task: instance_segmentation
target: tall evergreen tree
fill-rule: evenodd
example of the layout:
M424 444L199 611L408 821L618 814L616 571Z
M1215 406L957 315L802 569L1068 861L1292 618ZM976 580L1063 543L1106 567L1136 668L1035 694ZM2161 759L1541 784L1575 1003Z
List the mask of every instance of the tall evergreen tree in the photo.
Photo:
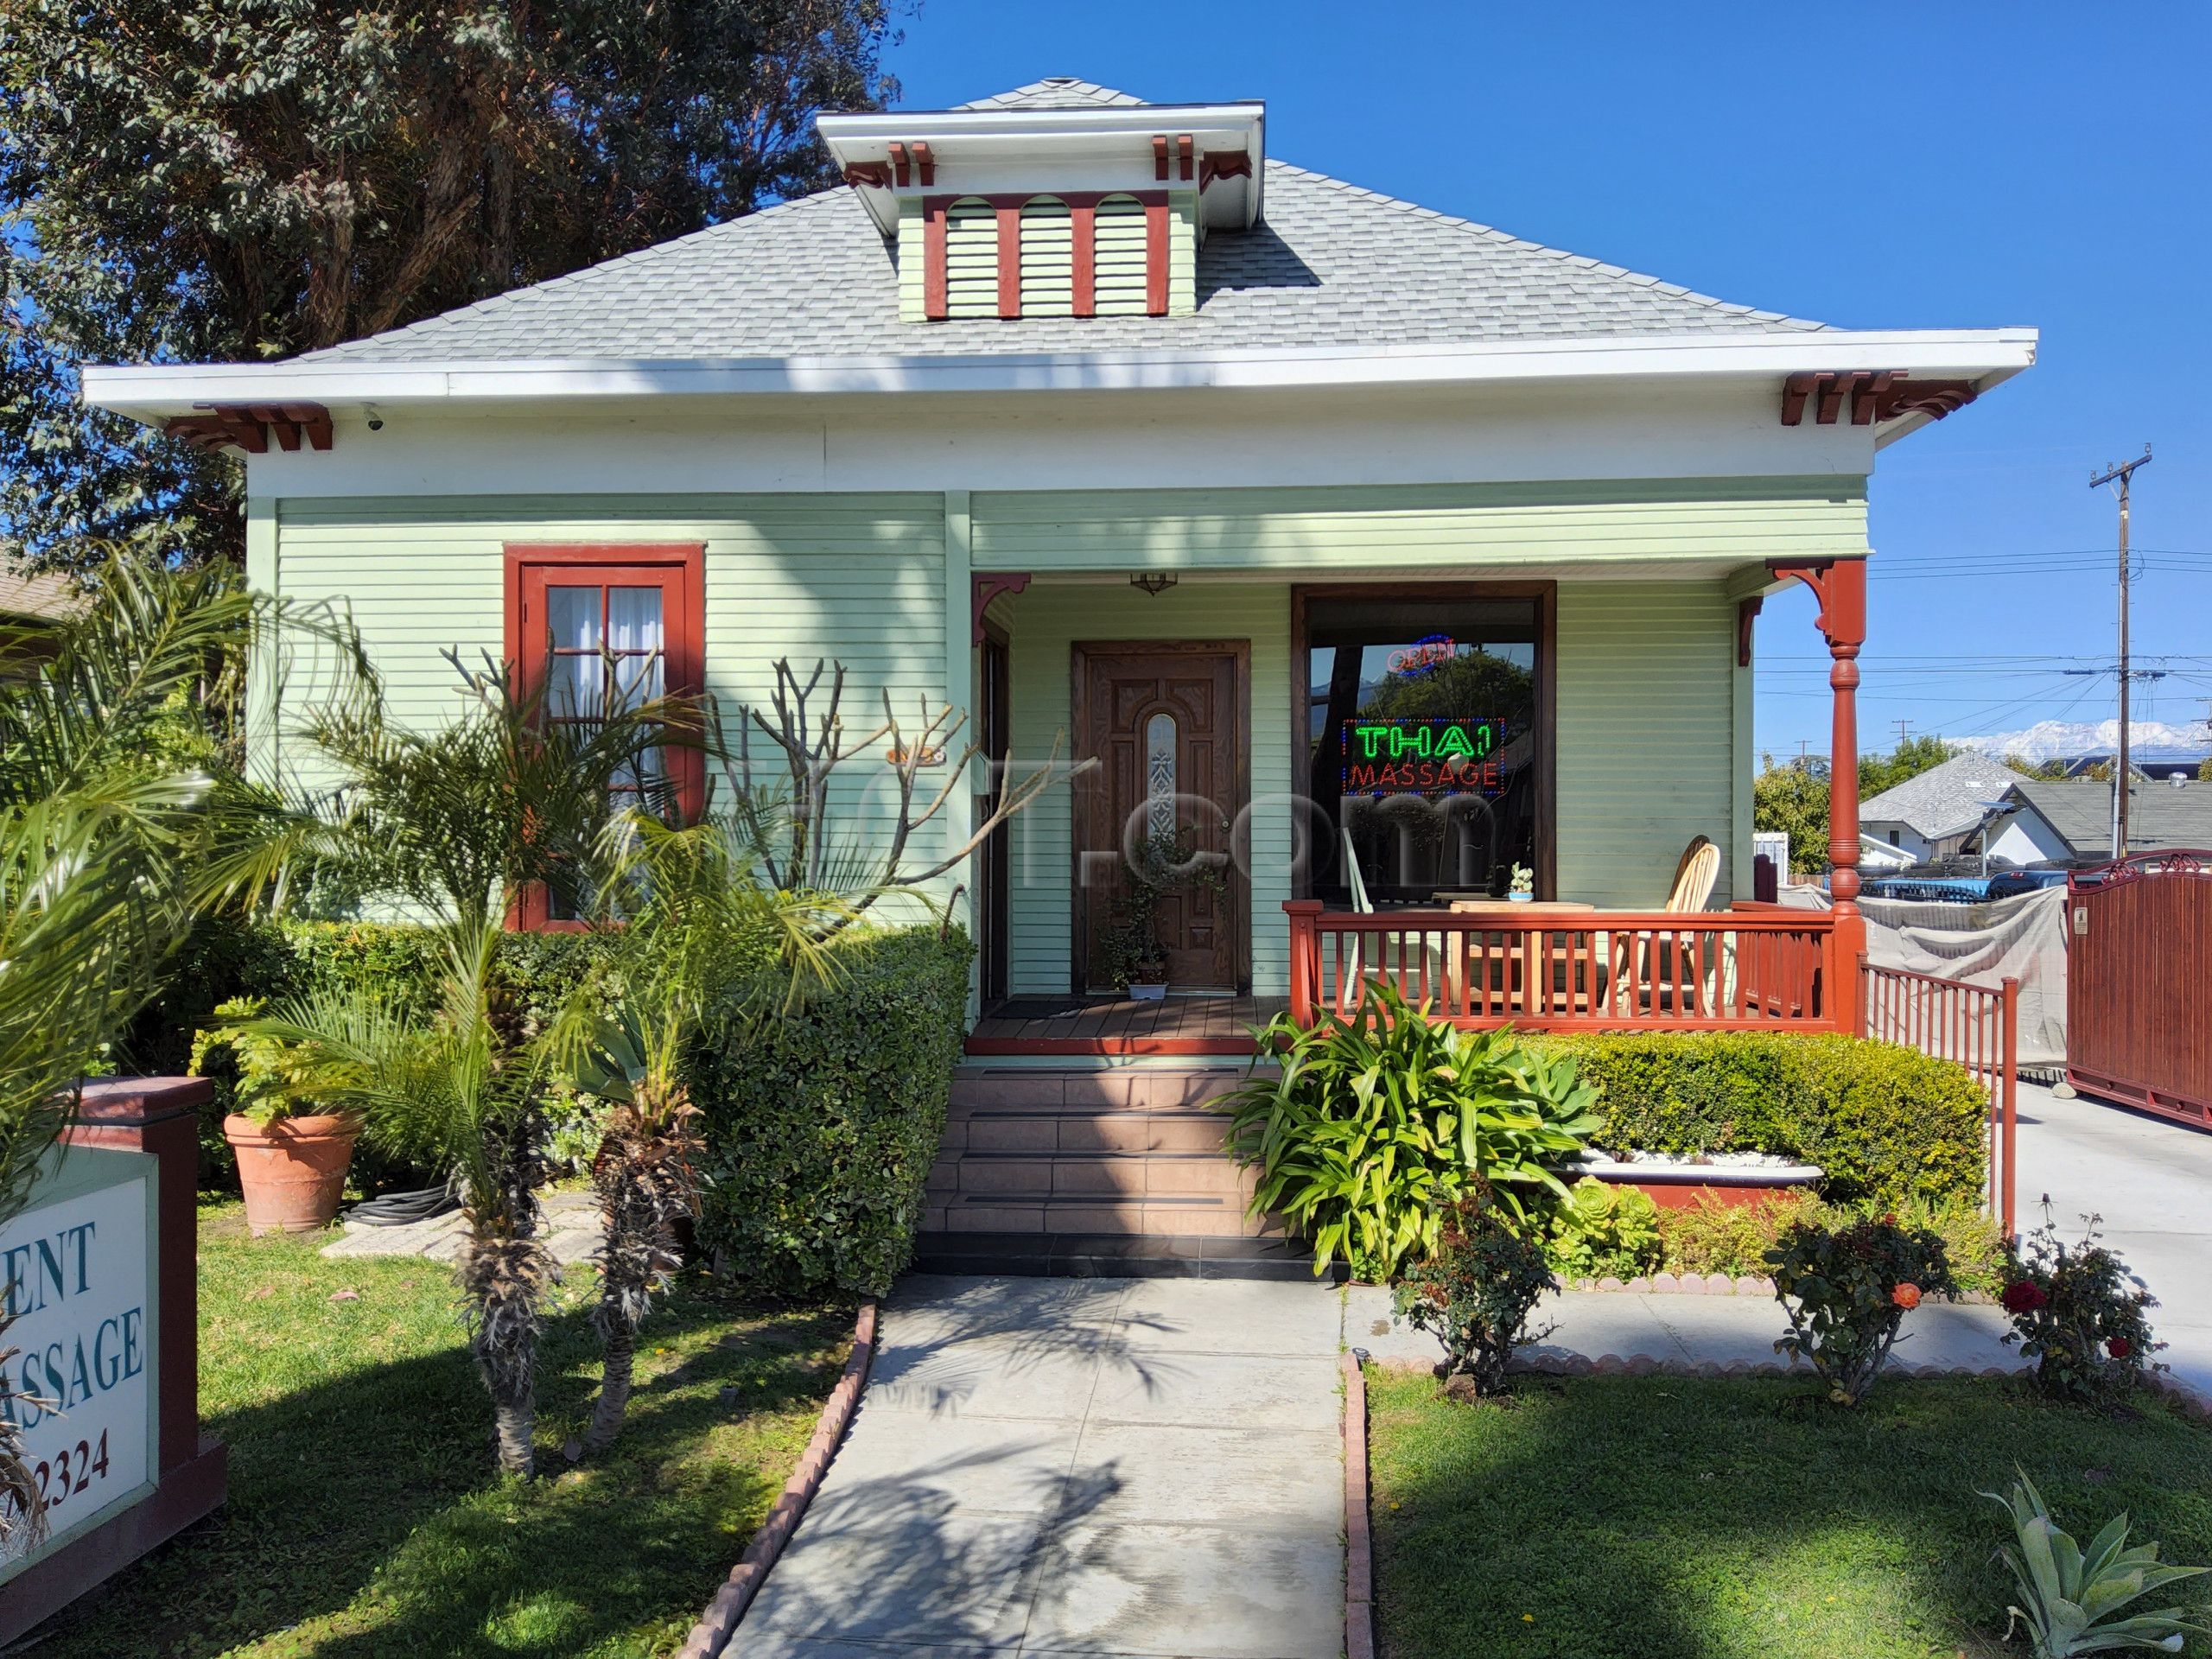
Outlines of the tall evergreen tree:
M236 465L77 404L77 365L88 362L257 360L327 346L582 267L820 187L834 176L810 127L817 110L878 108L898 90L880 67L893 0L0 0L0 556L65 567L86 537L177 545L189 561L234 556L242 544Z

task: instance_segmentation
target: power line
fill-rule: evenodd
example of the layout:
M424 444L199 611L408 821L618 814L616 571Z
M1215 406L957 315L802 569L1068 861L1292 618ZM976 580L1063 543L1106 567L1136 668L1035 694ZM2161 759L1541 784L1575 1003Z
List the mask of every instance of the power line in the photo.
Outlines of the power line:
M2146 442L2140 458L2109 467L2089 480L2092 489L2118 483L2118 664L2119 715L2117 755L2114 770L2113 857L2117 861L2126 856L2129 823L2130 731L2130 688L2133 675L2130 672L2129 543L2133 474L2152 460L2151 445Z

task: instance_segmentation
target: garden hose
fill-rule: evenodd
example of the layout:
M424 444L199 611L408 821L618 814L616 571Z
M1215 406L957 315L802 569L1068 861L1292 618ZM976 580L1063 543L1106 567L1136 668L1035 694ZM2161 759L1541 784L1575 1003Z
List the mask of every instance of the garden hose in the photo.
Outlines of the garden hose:
M460 1202L449 1185L442 1185L431 1188L387 1193L357 1203L345 1212L344 1221L372 1226L398 1226L429 1220L457 1208Z

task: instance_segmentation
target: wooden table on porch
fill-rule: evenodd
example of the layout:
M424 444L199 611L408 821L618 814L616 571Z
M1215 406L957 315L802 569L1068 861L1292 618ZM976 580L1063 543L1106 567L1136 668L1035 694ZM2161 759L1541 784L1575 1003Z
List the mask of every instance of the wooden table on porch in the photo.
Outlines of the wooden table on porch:
M1587 1014L1605 994L1609 975L1605 943L1595 945L1597 959L1588 964L1598 984L1588 983L1578 970L1574 950L1564 935L1529 936L1524 945L1462 944L1462 959L1456 968L1463 985L1472 985L1478 955L1485 965L1482 981L1491 998L1501 996L1525 1012L1529 1007L1528 986L1548 984L1549 999L1566 1005L1562 1010ZM1592 903L1563 899L1514 901L1487 895L1440 891L1435 896L1452 913L1493 920L1501 925L1520 925L1555 917L1564 919L1595 913Z

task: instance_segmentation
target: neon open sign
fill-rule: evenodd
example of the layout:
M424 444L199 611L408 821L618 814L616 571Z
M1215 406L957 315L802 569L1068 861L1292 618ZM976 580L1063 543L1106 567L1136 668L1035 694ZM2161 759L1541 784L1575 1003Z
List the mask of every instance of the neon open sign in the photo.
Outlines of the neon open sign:
M1393 651L1385 660L1386 673L1410 677L1430 675L1455 658L1457 644L1447 635L1433 634L1420 639L1412 645Z
M1344 794L1495 795L1503 791L1509 777L1497 755L1505 742L1505 722L1492 719L1420 717L1381 717L1346 721L1342 730Z

